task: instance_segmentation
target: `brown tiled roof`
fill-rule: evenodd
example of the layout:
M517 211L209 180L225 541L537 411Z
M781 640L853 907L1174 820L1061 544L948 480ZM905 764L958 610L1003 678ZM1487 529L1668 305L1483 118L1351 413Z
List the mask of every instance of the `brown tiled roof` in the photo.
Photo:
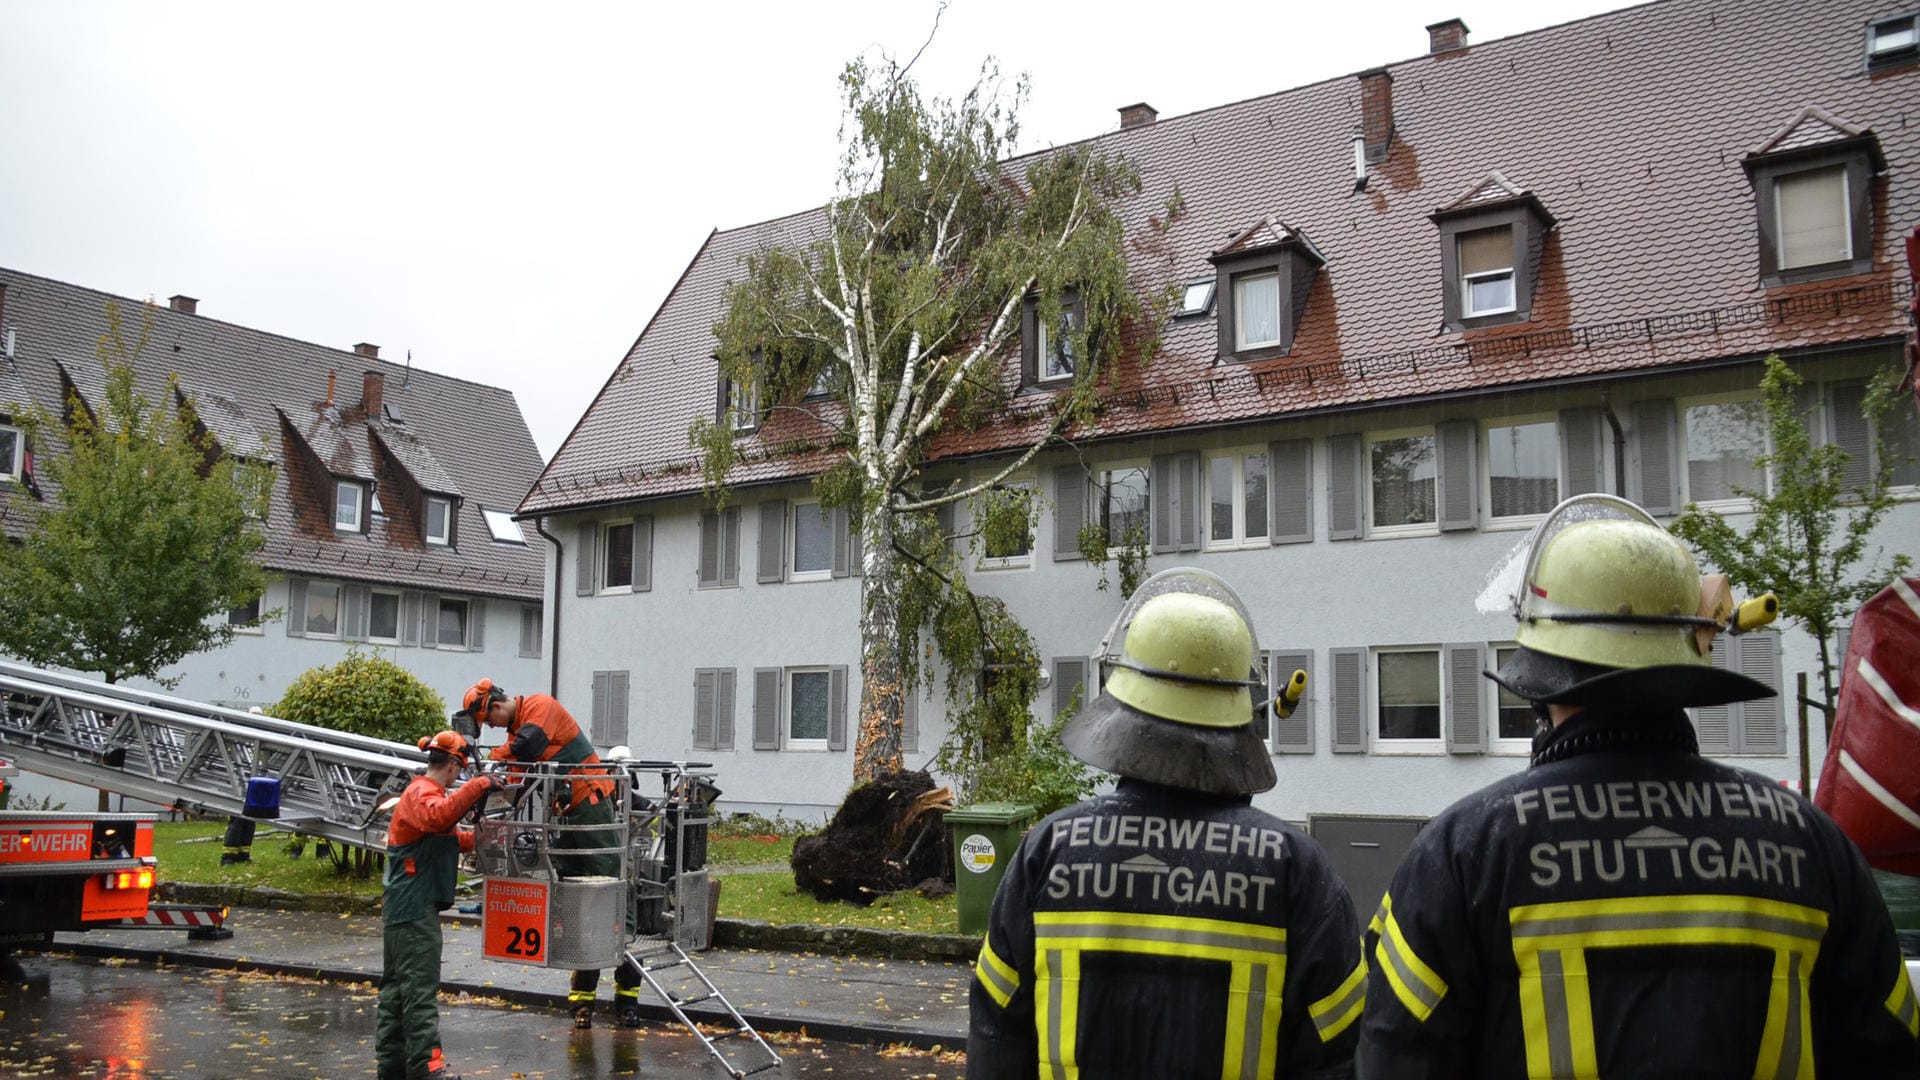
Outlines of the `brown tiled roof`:
M492 543L481 508L512 510L541 468L537 450L511 392L161 307L153 308L154 332L136 367L140 389L153 401L166 401L164 378L174 372L209 432L233 453L258 458L262 435L270 439L266 456L279 464L262 559L274 570L534 601L543 594L544 556L537 546ZM6 290L5 322L18 330L13 384L0 379L6 401L26 395L53 411L58 408L62 370L96 400L104 384L93 348L106 330L105 303L117 300L128 332L138 325L140 302L12 270L0 270ZM331 526L332 491L318 489L288 437L300 439L334 476L383 479L376 437L422 489L461 497L456 548L426 545L410 508L390 505L364 535L338 535ZM13 485L0 485L0 528L15 536L26 520L22 505L30 498ZM370 421L359 400L365 371L381 372L388 409ZM473 438L473 417L488 417L486 439ZM384 499L396 499L395 485L382 484ZM327 402L330 374L334 375L334 401Z
M1392 65L1395 140L1356 193L1349 142L1361 109L1358 80L1339 78L1103 135L1097 145L1139 163L1145 190L1124 204L1133 279L1143 294L1213 273L1208 257L1261 220L1283 220L1311 235L1326 264L1316 273L1289 356L1248 364L1216 365L1215 319L1185 319L1163 328L1155 362L1102 392L1102 409L1086 439L1241 423L1579 377L1628 373L1904 334L1906 284L1889 241L1920 219L1920 125L1903 121L1920 97L1920 67L1868 76L1862 61L1863 26L1880 13L1879 0L1760 0L1732 15L1718 0L1668 0ZM712 328L750 252L814 235L824 218L818 210L711 235L521 506L528 514L698 491L687 425L715 410ZM1873 268L1867 275L1769 290L1760 285L1754 198L1741 158L1811 106L1877 136L1890 173L1875 189ZM1558 220L1547 236L1528 323L1453 333L1443 331L1438 233L1428 214L1478 189L1495 172L1510 189L1533 196ZM808 474L832 458L817 442L832 428L804 412L774 413L731 480L743 484ZM1047 395L1027 393L990 429L944 433L935 455L982 454L1014 446L1042 426ZM1186 211L1157 234L1149 226L1177 191Z

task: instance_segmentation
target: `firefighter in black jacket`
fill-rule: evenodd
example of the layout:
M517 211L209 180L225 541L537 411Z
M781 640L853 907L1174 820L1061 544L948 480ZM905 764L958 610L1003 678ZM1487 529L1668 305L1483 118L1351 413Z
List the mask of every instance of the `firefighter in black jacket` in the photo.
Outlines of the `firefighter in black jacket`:
M1709 662L1715 631L1743 628L1720 578L1702 580L1691 554L1638 507L1610 496L1587 495L1557 506L1531 536L1514 604L1519 649L1494 677L1543 716L1530 768L1457 802L1421 831L1366 932L1371 968L1358 1060L1360 1077L1386 1080L1633 1077L1879 1078L1920 1076L1920 1017L1886 908L1857 849L1812 803L1763 776L1702 758L1686 710L1766 697L1771 688Z
M1296 828L1250 805L1250 796L1276 783L1270 757L1252 725L1259 653L1247 613L1231 589L1211 574L1183 568L1157 574L1137 590L1102 646L1105 689L1066 727L1062 742L1076 757L1121 776L1114 793L1063 809L1030 831L1001 882L970 992L969 1077L1349 1077L1364 989L1357 920L1344 886L1315 842Z

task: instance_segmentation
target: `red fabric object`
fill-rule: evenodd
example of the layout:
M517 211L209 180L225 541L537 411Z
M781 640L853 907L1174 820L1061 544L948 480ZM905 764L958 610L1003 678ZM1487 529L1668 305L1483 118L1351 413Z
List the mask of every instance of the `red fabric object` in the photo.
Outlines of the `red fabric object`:
M1920 877L1920 664L1920 578L1897 579L1857 611L1842 669L1836 720L1814 800L1862 850L1871 866Z

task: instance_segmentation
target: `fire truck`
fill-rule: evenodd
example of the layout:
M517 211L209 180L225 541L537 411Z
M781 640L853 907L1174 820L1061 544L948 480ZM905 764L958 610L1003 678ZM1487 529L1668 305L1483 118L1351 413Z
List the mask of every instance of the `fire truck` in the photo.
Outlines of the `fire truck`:
M153 816L136 814L80 815L62 812L0 810L0 951L16 945L42 943L56 931L122 925L128 920L145 921L151 913L149 900L154 882ZM11 761L0 757L0 784L10 784L18 769Z

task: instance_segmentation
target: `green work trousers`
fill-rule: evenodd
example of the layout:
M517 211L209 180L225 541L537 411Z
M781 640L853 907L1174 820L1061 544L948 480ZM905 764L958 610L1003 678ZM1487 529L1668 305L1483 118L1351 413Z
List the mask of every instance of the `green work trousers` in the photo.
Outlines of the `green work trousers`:
M437 1004L442 952L442 932L438 912L430 912L423 918L384 926L383 976L379 991L376 1030L377 1075L382 1080L427 1080L429 1065L440 1047Z
M610 799L603 798L571 808L561 819L566 825L608 825L606 829L586 829L564 832L554 845L556 849L617 848L625 841L624 821L619 820ZM619 871L619 856L611 851L598 854L555 857L556 869L564 876L613 876ZM569 1001L575 1004L594 1001L600 977L599 969L575 970L570 980ZM631 961L624 961L616 970L617 1001L637 1002L640 973ZM627 915L630 931L632 915Z

